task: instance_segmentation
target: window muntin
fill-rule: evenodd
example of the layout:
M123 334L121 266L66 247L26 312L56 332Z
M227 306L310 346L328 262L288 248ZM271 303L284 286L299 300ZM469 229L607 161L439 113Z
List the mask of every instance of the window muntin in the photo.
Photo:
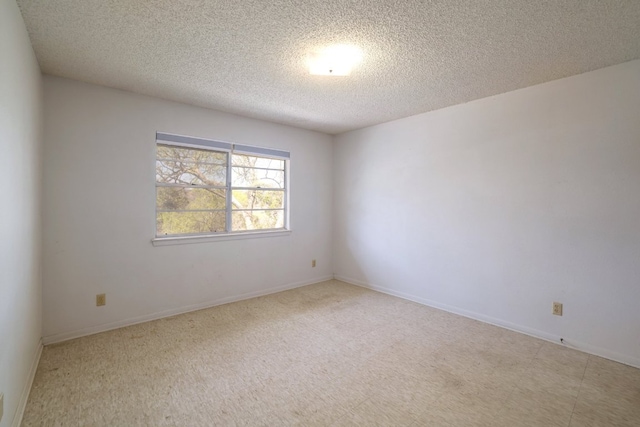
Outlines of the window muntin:
M233 152L233 145L227 144L230 148L228 152L218 147L205 147L181 146L179 138L186 139L190 142L193 138L161 134L168 137L157 140L156 175L156 237L196 236L251 231L282 230L287 228L287 159L267 156L262 153L287 153L256 147L257 155L246 152L252 147L242 146L242 153ZM164 141L179 142L174 145ZM226 143L213 142L222 145Z

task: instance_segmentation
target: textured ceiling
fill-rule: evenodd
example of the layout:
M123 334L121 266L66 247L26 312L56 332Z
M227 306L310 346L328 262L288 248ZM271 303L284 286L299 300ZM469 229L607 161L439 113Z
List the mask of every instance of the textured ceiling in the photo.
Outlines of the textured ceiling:
M640 0L394 0L220 0L18 0L41 67L46 73L333 134L404 117L640 58ZM363 51L363 58L350 77L310 76L305 66L305 55L314 48L333 43L357 44Z

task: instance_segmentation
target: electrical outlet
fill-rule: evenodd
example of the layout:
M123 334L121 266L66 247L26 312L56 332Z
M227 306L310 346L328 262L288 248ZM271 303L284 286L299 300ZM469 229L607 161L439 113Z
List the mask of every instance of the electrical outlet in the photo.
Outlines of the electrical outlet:
M558 302L554 302L553 305L553 309L552 314L555 315L562 316L563 314L563 304Z
M96 295L96 306L102 306L106 305L106 294L100 294Z
M4 396L1 392L0 395L0 421L2 420L3 414L3 406Z
M316 261L317 260L313 259L311 264L314 269L316 266Z

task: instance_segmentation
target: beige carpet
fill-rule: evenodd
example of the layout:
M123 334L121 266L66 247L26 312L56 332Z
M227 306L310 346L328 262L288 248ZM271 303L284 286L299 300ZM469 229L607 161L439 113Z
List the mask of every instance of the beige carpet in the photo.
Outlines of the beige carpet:
M23 420L25 426L224 426L228 425L275 426L297 425L376 426L640 426L640 370L469 319L335 281L330 281L268 296L142 324L45 347Z

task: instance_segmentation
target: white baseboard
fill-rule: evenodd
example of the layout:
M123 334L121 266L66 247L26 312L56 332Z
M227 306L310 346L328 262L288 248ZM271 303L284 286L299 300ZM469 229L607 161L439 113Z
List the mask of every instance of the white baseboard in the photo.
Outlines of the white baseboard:
M271 294L280 292L333 279L333 274L305 281L297 282L248 293L227 297L205 302L149 314L132 318L91 327L47 336L43 338L44 345L48 345L81 337L137 324L160 319L216 306Z
M23 388L11 425L13 427L18 427L21 425L24 413L39 363L43 348L42 340L39 340L35 354L33 356L28 378Z
M551 342L560 345L560 337L543 331L512 323L504 320L491 317L475 312L444 304L431 300L371 284L363 281L335 274L334 278L343 282L362 287L415 302L421 304L480 321ZM588 344L578 342L573 340L569 337L563 337L566 346L580 351L638 368L640 368L640 358L622 354Z

